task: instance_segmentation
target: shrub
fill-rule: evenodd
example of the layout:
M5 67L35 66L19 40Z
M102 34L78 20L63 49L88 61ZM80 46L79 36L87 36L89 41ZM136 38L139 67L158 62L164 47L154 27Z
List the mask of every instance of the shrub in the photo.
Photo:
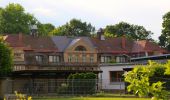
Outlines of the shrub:
M69 75L68 80L69 78L69 83L68 87L70 91L75 92L72 94L93 94L95 93L96 85L96 78L97 78L95 74L93 73L75 73L77 74L73 74Z
M127 90L130 92L132 92L140 97L147 96L151 95L158 99L160 98L165 99L166 99L167 95L167 92L164 86L166 83L166 85L168 84L163 81L162 80L163 76L165 76L164 73L168 71L165 71L169 68L168 64L161 64L154 62L149 61L149 64L147 65L140 66L136 66L133 70L126 73L125 76L125 81L129 83ZM160 79L156 77L161 77ZM167 67L168 65L168 68L165 67Z

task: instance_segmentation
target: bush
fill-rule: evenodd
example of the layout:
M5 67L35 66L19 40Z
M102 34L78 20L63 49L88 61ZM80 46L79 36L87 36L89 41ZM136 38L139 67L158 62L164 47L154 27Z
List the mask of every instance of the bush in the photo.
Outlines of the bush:
M68 85L66 83L62 83L61 85L57 90L57 94L62 94L60 95L68 94L69 90L68 92Z
M83 95L90 94L94 94L96 89L96 78L97 78L95 74L93 73L75 73L77 74L73 74L69 75L68 79L69 79L68 89L73 92L75 92L72 94L85 94Z
M149 65L137 66L132 70L125 74L125 81L129 83L128 87L127 88L129 92L133 92L133 94L140 96L138 97L150 96L148 95L155 96L153 97L160 99L158 98L166 99L167 95L167 92L165 87L164 86L168 84L163 81L163 77L166 75L163 73L167 72L166 70L170 67L166 68L168 64L161 64L154 62L149 61ZM159 76L160 78L160 79L158 78ZM169 61L168 62L169 64Z

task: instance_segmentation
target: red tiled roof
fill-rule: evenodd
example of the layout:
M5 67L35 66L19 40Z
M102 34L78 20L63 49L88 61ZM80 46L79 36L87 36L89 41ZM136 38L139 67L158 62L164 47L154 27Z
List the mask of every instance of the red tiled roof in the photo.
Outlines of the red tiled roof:
M28 35L24 37L24 43L26 47L30 47L31 49L36 51L37 52L53 52L58 50L54 43L53 42L50 37L33 37Z
M158 44L151 42L147 40L143 40L139 41L134 41L134 44L132 49L132 53L141 52L145 52L145 51L149 52L156 51L160 51L166 53L166 50L160 47L159 46Z
M8 44L9 42L9 46L12 47L24 47L22 40L19 40L19 35L15 34L11 34L10 36L9 34L5 40Z
M95 47L97 48L98 52L99 52L103 53L101 52L116 53L124 53L122 52L126 53L129 53L130 52L133 45L133 41L131 40L129 40L125 38L125 48L122 47L122 39L124 38L119 37L121 38L107 38L104 40L100 40L96 38L93 38L91 39Z
M163 53L166 53L166 50L165 50L160 47L155 43L147 41L148 40L135 41L128 39L124 37L118 37L116 38L105 38L105 40L100 40L97 38L90 38L91 41L94 47L100 53L129 53L146 52L159 51ZM28 35L23 35L11 34L13 35L8 35L8 36L5 41L10 44L9 45L9 46L14 47L19 47L24 49L22 50L33 50L36 52L59 52L57 47L51 37L35 37ZM121 44L124 43L125 43L125 47Z
M15 47L22 47L24 51L25 50L33 50L37 52L56 52L58 50L54 43L53 42L50 37L35 37L27 35L20 35L19 37L19 34L11 34L13 35L8 35L6 39L4 40L10 45L8 46Z

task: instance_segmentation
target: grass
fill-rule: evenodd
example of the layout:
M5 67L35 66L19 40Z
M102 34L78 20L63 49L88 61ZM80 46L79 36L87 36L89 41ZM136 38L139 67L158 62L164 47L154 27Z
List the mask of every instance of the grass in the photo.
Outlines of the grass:
M73 98L69 97L71 98L59 98L45 99L34 99L37 100L150 100L150 98L115 98L109 97L111 98L105 97L107 98L103 97L79 97Z

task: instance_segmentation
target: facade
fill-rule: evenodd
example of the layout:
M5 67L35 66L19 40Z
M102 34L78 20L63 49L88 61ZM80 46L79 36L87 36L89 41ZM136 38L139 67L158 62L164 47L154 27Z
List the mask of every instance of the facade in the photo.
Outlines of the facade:
M45 84L53 84L49 82L55 82L59 79L66 79L70 74L82 72L93 72L97 75L104 80L109 80L104 82L102 85L103 89L117 89L117 86L113 87L105 84L118 84L115 82L120 82L121 76L124 73L123 70L124 67L134 67L128 64L131 57L144 57L154 55L158 55L167 53L165 49L160 48L157 44L150 42L146 40L139 41L135 41L128 39L124 37L114 38L105 38L102 31L99 31L97 37L98 38L82 37L74 37L62 36L44 37L40 37L33 35L25 35L21 34L9 35L4 36L4 39L9 45L12 48L14 56L14 65L11 79L18 81L22 81L19 86L19 88L24 88L28 82L35 82L43 81L48 82ZM107 63L114 63L116 66L112 67ZM124 83L121 83L121 89L125 88L124 87ZM13 88L15 88L15 84L19 84L14 82ZM53 87L47 89L50 90L55 87Z

